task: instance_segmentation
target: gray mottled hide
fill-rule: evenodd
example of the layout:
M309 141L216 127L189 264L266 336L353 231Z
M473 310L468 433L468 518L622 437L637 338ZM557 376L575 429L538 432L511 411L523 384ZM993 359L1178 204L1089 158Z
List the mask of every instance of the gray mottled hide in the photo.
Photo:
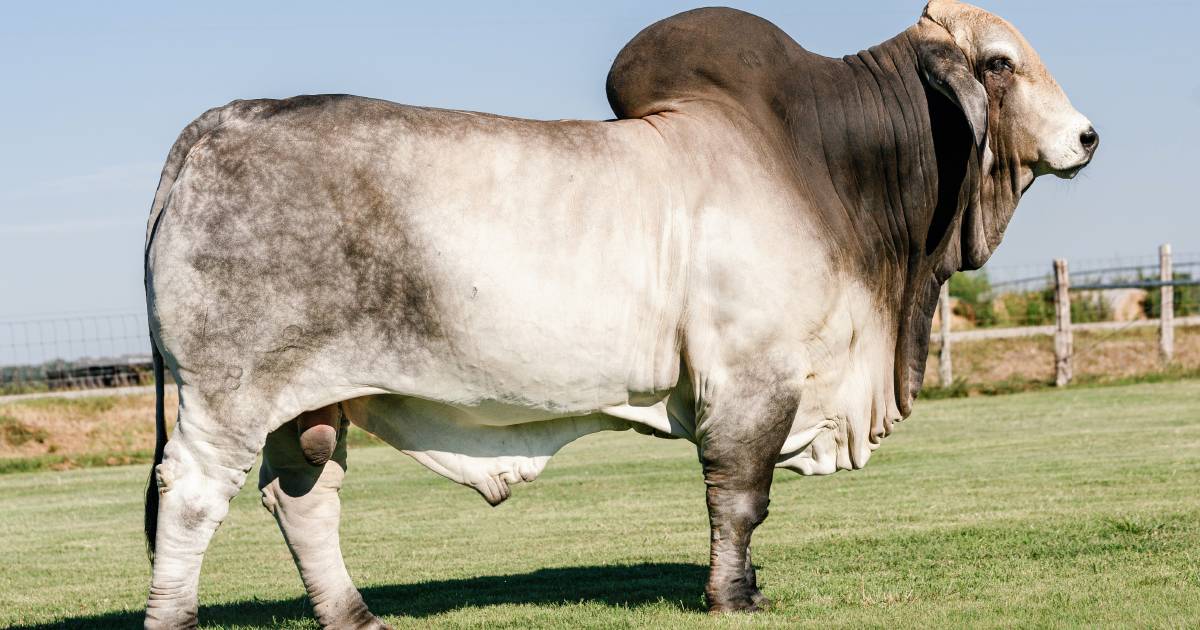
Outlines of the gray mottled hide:
M545 122L414 107L343 95L235 102L206 113L182 134L165 167L147 238L147 291L154 341L180 386L180 420L156 474L161 496L148 627L194 622L194 587L202 552L259 450L268 442L274 478L264 477L264 497L280 521L323 624L377 625L354 593L336 549L336 493L346 461L329 406L439 473L499 504L515 483L533 480L562 445L596 430L629 429L696 442L704 469L713 531L712 571L706 593L714 610L753 610L767 604L757 589L748 550L752 529L765 518L773 467L814 475L861 467L918 394L937 287L956 269L981 265L996 245L1021 193L1037 173L1076 173L1095 151L1062 150L1048 163L1045 135L1079 132L1021 120L1025 100L1059 92L1025 42L1006 22L963 4L932 3L918 25L860 54L834 60L808 53L769 22L729 8L696 10L661 21L637 35L615 60L606 88L618 120ZM1008 44L1026 74L1004 73L978 42ZM313 493L290 499L289 487L314 487ZM321 528L335 532L322 547Z

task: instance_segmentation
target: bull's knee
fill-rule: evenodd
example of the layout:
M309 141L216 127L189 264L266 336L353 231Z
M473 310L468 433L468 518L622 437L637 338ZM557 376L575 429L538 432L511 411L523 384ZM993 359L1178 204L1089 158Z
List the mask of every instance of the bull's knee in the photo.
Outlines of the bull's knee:
M336 404L312 411L303 413L295 420L299 436L300 449L305 460L312 466L322 466L330 460L337 445L339 414Z
M229 468L213 463L204 464L198 461L191 447L182 439L169 441L165 449L164 460L154 468L160 499L160 516L163 521L157 524L166 530L167 536L176 531L185 532L184 537L191 537L193 532L205 529L215 530L228 512L229 501L239 490L245 479L245 472L236 468Z

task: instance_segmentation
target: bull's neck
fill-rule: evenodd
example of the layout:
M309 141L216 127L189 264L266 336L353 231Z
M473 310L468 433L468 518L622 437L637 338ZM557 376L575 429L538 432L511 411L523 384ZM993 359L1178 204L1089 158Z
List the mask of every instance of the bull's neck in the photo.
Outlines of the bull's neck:
M819 59L807 65L814 71L794 79L792 108L784 120L804 160L825 166L827 179L816 174L817 185L825 188L820 208L814 208L835 240L834 256L844 272L852 275L873 292L882 315L896 331L895 381L898 406L907 415L914 391L919 390L931 317L940 283L950 274L945 255L959 207L963 167L970 159L971 145L956 146L951 152L935 141L931 109L955 105L927 89L921 77L914 41L907 31L879 45L839 60ZM960 171L947 177L946 166L958 163ZM817 144L819 153L803 155L804 147Z
M938 172L926 90L919 73L917 56L907 32L855 55L813 65L820 70L797 78L795 103L806 110L786 117L794 135L819 140L820 156L828 171L828 182L840 206L826 211L828 221L839 223L837 233L858 235L855 259L843 261L863 272L915 271L916 258L927 255L931 219L938 202Z

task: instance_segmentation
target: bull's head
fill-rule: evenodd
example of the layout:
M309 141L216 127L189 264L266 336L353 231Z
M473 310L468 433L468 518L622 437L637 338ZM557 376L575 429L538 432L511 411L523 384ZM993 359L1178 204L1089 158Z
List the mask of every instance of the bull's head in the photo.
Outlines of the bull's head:
M953 0L934 0L928 4L916 29L922 67L928 84L956 103L969 124L978 152L973 164L979 176L963 217L960 269L974 269L983 265L998 245L1020 197L1038 175L1050 174L1070 179L1089 164L1099 144L1099 137L1089 120L1076 110L1025 38L1010 23L981 9Z

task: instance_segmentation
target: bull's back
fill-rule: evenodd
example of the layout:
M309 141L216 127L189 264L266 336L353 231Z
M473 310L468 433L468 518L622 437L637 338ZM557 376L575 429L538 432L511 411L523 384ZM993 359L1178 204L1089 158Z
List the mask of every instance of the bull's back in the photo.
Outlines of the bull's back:
M667 286L675 272L662 266L669 253L670 209L641 162L652 161L625 132L601 123L540 123L458 112L420 109L353 97L304 97L298 101L252 102L194 146L174 188L151 251L150 268L162 340L181 368L211 390L230 386L229 374L273 388L281 380L333 378L351 383L470 404L498 403L567 410L610 403L628 391L669 387L660 337L673 334Z

